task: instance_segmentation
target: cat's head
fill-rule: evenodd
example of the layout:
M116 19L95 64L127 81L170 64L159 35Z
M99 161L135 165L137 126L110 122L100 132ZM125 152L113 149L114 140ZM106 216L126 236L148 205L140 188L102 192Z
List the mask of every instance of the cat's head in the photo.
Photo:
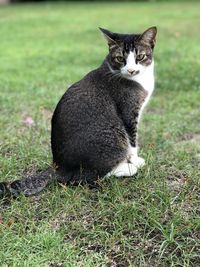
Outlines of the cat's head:
M113 73L118 73L125 78L132 80L138 75L144 73L153 63L153 50L155 45L156 39L157 29L158 28L154 27L149 28L141 34L124 34L114 33L105 29L100 28L104 35L108 43L109 49L109 54L107 58L110 69Z

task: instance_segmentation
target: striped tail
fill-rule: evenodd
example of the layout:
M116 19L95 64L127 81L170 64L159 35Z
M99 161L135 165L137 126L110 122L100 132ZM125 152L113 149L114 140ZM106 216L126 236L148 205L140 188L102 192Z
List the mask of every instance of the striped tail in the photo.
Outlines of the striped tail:
M17 197L18 195L22 193L26 196L29 196L34 195L40 192L52 181L56 178L56 174L54 168L50 168L46 170L34 175L26 177L20 180L16 180L12 182L0 182L0 198L6 197L9 196Z

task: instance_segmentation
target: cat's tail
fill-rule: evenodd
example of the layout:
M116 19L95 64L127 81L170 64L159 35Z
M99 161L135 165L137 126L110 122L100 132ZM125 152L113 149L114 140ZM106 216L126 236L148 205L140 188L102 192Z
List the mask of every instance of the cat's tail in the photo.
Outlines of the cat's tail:
M20 180L16 180L12 182L0 182L0 198L6 197L7 196L11 196L16 197L21 193L27 196L35 195L36 194L43 190L49 183L56 179L57 179L57 175L56 171L52 168L51 167L46 170L36 174L24 178Z
M43 190L48 184L56 180L58 183L67 184L77 185L82 184L87 184L92 187L98 186L98 181L99 177L103 177L108 171L99 172L95 170L79 169L64 171L66 170L55 169L51 167L46 170L38 173L34 175L28 176L20 180L16 180L12 182L0 182L0 199L4 197L12 197L10 196L16 197L21 193L25 195L25 196L29 196L37 194Z

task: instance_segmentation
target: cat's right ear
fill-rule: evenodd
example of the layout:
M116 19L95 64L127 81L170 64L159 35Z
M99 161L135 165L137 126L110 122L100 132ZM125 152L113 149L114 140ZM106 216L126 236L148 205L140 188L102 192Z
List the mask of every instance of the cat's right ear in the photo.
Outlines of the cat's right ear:
M103 34L105 38L106 39L109 46L109 47L118 45L118 44L115 39L116 38L116 34L111 32L111 31L104 29L99 27L100 30Z

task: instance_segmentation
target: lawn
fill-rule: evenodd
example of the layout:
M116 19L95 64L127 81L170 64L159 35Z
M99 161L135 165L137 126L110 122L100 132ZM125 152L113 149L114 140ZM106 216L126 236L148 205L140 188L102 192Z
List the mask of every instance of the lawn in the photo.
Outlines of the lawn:
M121 32L136 32L157 24L159 33L155 51L156 73L156 87L154 95L144 113L140 128L140 153L146 160L147 164L136 177L123 179L111 178L103 180L100 189L90 189L86 186L82 187L67 187L52 185L38 196L28 198L21 196L16 200L0 201L0 266L8 266L33 267L37 266L96 267L108 266L129 267L200 266L200 210L199 206L200 166L200 59L199 31L200 19L199 14L200 3L147 3L59 4L17 5L0 7L0 131L1 139L0 170L1 180L14 180L28 173L33 173L39 169L44 169L51 164L50 137L50 124L51 116L56 104L68 86L83 77L86 73L100 65L107 52L107 48L98 26ZM35 124L28 125L24 122L30 116Z

